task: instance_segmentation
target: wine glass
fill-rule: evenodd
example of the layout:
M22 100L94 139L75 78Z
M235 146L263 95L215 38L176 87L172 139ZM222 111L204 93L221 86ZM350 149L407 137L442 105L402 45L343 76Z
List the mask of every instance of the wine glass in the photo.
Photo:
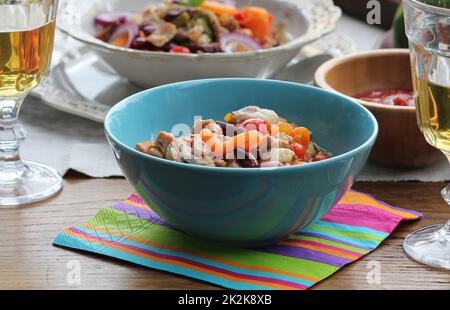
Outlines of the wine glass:
M413 84L415 94L417 118L419 127L429 144L442 151L450 161L450 8L433 6L423 3L424 0L403 0L406 30L409 41L411 57ZM440 268L450 269L450 220L445 224L438 224L425 227L407 236L404 242L404 250L412 258L427 265ZM450 185L441 191L445 201L450 205ZM442 1L434 1L435 3L444 5ZM426 0L428 4L433 1Z
M18 120L19 111L24 99L32 89L42 83L49 72L52 52L55 28L55 22L58 0L0 0L0 205L18 205L42 200L51 196L58 192L62 186L62 177L53 169L37 163L22 161L19 152L19 147L25 138L25 132Z

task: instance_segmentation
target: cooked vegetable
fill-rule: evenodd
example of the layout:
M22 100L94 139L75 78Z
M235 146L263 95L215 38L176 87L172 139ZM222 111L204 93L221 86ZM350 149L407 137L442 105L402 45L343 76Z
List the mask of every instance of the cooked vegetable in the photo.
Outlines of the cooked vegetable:
M294 129L291 135L293 138L295 142L300 144L306 148L309 146L311 135L308 129L304 127L298 127Z
M178 28L187 26L191 19L190 14L186 11L184 11L172 20L172 23Z
M234 121L232 113L229 113L225 115L224 120L229 123L233 123Z
M239 33L232 33L224 35L220 38L220 46L222 51L227 53L240 52L244 52L249 51L258 50L262 48L260 44L256 41L250 37Z
M284 123L279 124L279 131L280 133L284 133L288 135L291 135L294 129L294 126L292 124L283 122Z
M197 7L201 5L202 4L204 0L181 0L183 1L179 1L181 5L189 6L193 7Z
M200 29L200 33L206 35L210 40L212 39L214 34L209 24L209 22L207 16L201 12L196 12L190 23L190 28L196 28Z
M284 32L284 23L281 21L274 27L273 17L266 9L252 6L239 9L232 0L164 0L160 5L147 7L140 14L126 11L119 11L103 12L94 17L94 24L98 26L97 38L106 42L117 46L141 50L170 52L175 53L186 53L188 48L190 53L216 53L223 52L228 53L252 51L277 46L285 43L287 36ZM129 33L122 27L126 24L128 30L134 30ZM179 46L185 47L187 49L173 48Z
M261 141L261 135L258 131L254 130L250 131L246 131L242 133L236 135L226 142L226 147L231 149L235 149L240 148L249 151L256 149L257 149Z
M187 47L181 46L174 46L176 47L172 47L169 51L169 52L174 53L191 53L191 52Z
M294 143L290 145L291 150L292 150L299 159L303 160L306 154L307 147L306 149L302 144L298 143Z
M318 154L312 158L313 163L314 162L323 160L327 159L331 157L330 155L323 152L319 152L319 154Z
M111 11L109 12L102 12L96 15L94 21L96 25L101 25L99 26L107 27L112 25L116 23L124 23L129 20L132 16L136 15L137 14L132 12L126 11Z
M237 12L234 16L237 20L241 26L251 30L254 37L262 43L270 42L273 38L273 18L271 14L264 8L258 7L246 7L241 10Z
M136 149L151 156L198 165L234 168L273 168L284 166L302 165L310 162L324 160L331 157L331 154L320 148L311 140L311 133L307 128L297 126L278 116L274 111L260 108L255 106L251 106L229 113L225 117L226 123L209 119L196 121L190 134L176 138L169 133L162 131L158 135L155 143L149 141L138 143Z
M257 168L260 166L259 163L254 155L250 152L248 152L240 148L236 148L236 157L238 162L242 167L247 168Z
M133 40L137 37L139 33L139 29L137 25L131 22L125 22L117 27L117 28L113 33L111 36L109 43L116 46L123 47L130 47L132 44Z
M222 157L224 153L226 150L225 148L226 146L222 138L218 135L212 132L208 129L202 129L200 133L200 136L203 143L208 146L208 147L213 154L217 157Z

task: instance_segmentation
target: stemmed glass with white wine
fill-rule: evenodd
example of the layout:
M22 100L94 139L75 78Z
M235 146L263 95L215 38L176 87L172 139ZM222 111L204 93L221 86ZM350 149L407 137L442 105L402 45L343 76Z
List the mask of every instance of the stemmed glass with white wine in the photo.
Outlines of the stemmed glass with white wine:
M18 205L46 199L56 193L62 188L62 180L58 173L53 169L37 163L22 161L19 152L19 147L25 138L25 132L18 120L19 111L24 99L31 90L43 82L49 72L52 52L55 28L55 22L58 0L0 0L0 205Z
M415 95L418 124L428 143L442 151L450 161L450 0L403 0L406 29L411 52L412 76ZM404 248L407 254L414 259L429 266L450 269L450 219L447 223L427 226L409 235L404 242ZM441 191L445 201L450 205L450 185Z

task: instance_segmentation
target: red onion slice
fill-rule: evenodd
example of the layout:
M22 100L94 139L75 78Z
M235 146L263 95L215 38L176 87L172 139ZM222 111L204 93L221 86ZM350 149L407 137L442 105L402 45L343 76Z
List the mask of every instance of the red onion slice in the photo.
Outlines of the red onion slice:
M252 38L248 36L239 33L233 32L235 33L224 34L220 39L220 46L223 52L228 53L239 52L242 47L244 51L249 51L258 50L262 48L260 44Z
M119 36L125 34L123 33L128 33L128 37L127 42L125 47L129 48L131 45L133 41L139 34L139 28L135 23L131 22L125 22L117 27L117 28L113 33L110 38L109 43L111 43L115 41Z
M108 12L104 12L100 13L95 16L94 22L96 25L100 25L104 27L108 27L117 22L122 23L124 23L129 20L132 16L136 15L137 14L132 12L126 11L112 11Z

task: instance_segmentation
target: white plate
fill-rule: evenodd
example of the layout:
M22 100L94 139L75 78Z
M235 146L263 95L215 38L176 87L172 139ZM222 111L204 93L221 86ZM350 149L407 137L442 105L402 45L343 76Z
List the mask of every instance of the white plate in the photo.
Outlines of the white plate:
M142 89L132 84L118 74L107 64L96 55L89 47L70 38L63 34L58 32L56 38L52 72L43 85L33 90L32 94L40 98L46 104L56 109L98 122L103 122L108 111L114 104ZM289 80L296 82L310 82L313 78L313 71L309 79L299 63L310 57L325 54L336 57L351 53L356 51L356 46L353 40L343 34L331 33L325 37L303 48L299 55L294 58L286 68L289 72ZM293 68L298 74L292 73ZM283 75L281 71L277 76Z

